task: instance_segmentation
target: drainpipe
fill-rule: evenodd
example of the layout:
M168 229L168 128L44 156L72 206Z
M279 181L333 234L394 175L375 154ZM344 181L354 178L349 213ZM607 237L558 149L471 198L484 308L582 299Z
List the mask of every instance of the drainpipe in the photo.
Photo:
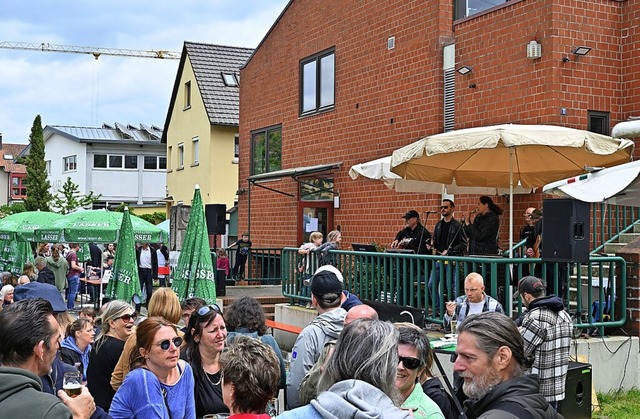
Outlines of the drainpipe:
M612 130L611 135L614 138L636 138L640 137L640 117L630 117L629 120L621 122L615 125Z

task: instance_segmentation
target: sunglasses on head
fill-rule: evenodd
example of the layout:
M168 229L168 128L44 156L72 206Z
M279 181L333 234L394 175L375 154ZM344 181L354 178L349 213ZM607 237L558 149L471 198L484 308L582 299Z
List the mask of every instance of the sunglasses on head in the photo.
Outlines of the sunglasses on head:
M211 305L207 305L200 308L196 313L200 316L204 316L208 314L212 310L219 314L222 314L222 310L220 308L217 304L213 304Z
M131 320L135 321L137 319L137 315L135 312L131 314L126 314L119 317L118 318L123 320L125 322L130 322Z
M402 362L405 368L412 370L419 368L422 363L419 359L411 357L408 357L398 356L399 362Z
M183 342L183 338L177 336L170 340L168 339L162 341L157 344L163 351L168 351L172 342L176 348L180 348Z

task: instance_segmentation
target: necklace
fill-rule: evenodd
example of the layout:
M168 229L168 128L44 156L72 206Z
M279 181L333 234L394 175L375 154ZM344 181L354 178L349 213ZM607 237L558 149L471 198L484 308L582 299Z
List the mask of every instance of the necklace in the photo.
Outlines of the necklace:
M209 377L209 373L202 368L203 372L204 373L207 380L213 386L217 386L221 384L221 382L222 376L220 375L219 379L215 383L211 381L211 380ZM214 375L216 374L211 374Z

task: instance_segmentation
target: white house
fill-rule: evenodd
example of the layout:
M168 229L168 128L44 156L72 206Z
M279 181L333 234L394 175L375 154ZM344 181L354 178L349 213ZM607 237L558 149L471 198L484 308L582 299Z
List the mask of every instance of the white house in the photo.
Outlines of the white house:
M48 125L44 128L45 156L47 171L54 196L69 177L78 186L81 195L86 195L92 191L96 195L101 194L100 200L94 204L94 208L101 208L119 205L124 202L137 209L154 209L165 211L164 200L166 196L166 146L160 143L162 129L155 126L142 125L138 127L116 123L112 126L104 123L102 127L79 127Z

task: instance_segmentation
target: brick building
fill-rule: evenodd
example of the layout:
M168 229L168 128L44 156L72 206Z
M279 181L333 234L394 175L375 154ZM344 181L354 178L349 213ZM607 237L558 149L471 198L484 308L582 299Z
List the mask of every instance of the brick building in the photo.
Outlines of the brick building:
M240 73L240 161L239 230L250 229L254 247L277 247L297 245L305 238L305 231L316 227L326 232L340 226L344 245L374 241L387 245L402 225L401 217L408 209L431 210L439 206L439 195L400 194L387 189L382 183L363 179L351 180L347 174L351 165L390 155L393 150L431 134L447 130L502 123L561 125L609 134L612 126L640 112L640 0L530 0L492 1L488 9L471 8L471 2L457 0L368 2L348 0L291 0ZM521 214L527 206L539 204L541 195L515 197L514 225L522 226ZM457 212L470 210L477 201L477 196L455 196ZM496 203L506 209L506 198L494 197ZM430 231L437 220L432 216L425 223ZM503 226L501 241L505 245L509 235ZM460 75L463 65L472 71Z

